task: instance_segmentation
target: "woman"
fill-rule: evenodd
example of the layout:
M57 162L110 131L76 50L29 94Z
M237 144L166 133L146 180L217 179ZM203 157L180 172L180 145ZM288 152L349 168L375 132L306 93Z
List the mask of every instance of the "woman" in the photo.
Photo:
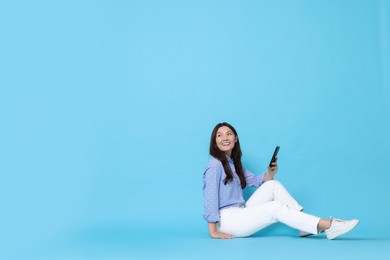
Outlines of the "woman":
M360 220L352 220L348 221L336 219L324 219L304 213L303 209L287 191L282 184L273 179L278 170L277 161L269 167L267 172L261 175L256 175L243 168L241 161L242 154L237 133L233 126L225 122L216 125L212 133L210 143L210 153L212 157L206 167L203 178L204 182L203 190L205 211L204 217L208 224L209 233L212 238L230 239L234 237L244 237L249 236L274 223L281 222L293 228L300 230L300 237L325 232L328 239L333 239L352 230L358 224ZM245 202L242 191L247 186L259 187L250 198Z

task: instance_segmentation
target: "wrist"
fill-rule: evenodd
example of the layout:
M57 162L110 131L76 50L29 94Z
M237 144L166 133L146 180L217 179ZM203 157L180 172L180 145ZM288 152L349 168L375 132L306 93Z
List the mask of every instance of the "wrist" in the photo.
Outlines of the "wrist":
M212 231L214 232L210 232L210 237L214 238L217 237L218 237L218 232L216 231Z
M274 176L270 173L267 171L264 175L264 181L272 180Z

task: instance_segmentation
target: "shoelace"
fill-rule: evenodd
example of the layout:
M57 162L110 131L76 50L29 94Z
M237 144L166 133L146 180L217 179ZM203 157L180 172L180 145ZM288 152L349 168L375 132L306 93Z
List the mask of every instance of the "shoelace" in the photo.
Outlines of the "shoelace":
M344 223L345 221L340 219L334 218L331 216L330 215L331 223L331 228L333 225L337 225L339 223Z

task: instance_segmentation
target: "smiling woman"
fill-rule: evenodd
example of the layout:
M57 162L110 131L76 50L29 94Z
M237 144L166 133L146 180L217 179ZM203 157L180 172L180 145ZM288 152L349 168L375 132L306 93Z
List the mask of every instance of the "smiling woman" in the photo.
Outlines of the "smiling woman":
M253 234L276 222L280 222L299 230L301 237L325 232L328 239L333 239L352 230L360 221L355 219L348 221L336 219L323 219L303 212L303 208L288 192L280 182L273 179L278 170L277 159L268 167L268 171L261 175L256 175L243 168L241 161L242 154L237 131L229 124L225 122L216 125L212 132L210 143L210 152L211 158L204 173L204 204L205 210L204 217L208 224L209 233L212 238L230 239L234 237L245 237ZM256 192L245 202L242 195L243 190L247 185L257 187Z
M246 187L246 181L242 171L241 158L242 154L238 137L236 130L228 123L224 122L217 125L214 129L211 136L210 147L210 154L215 158L221 161L226 175L224 182L225 185L233 179L233 173L228 164L226 160L226 156L230 157L236 161L235 168L237 174L240 180L242 189Z

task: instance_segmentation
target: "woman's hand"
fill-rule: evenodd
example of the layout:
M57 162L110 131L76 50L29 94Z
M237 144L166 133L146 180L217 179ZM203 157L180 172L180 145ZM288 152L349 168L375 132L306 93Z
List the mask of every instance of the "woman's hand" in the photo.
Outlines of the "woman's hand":
M209 232L211 237L217 239L232 239L233 237L232 235L218 232L216 227L216 223L211 222L207 224L209 225L208 226Z
M268 171L265 173L264 177L264 181L266 181L274 179L274 177L278 170L277 157L276 158L276 159L274 163L273 162L271 167L268 167Z
M210 232L210 236L213 238L218 239L230 239L235 238L232 235L218 232L213 232L211 234Z

